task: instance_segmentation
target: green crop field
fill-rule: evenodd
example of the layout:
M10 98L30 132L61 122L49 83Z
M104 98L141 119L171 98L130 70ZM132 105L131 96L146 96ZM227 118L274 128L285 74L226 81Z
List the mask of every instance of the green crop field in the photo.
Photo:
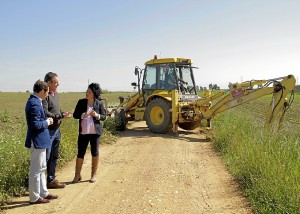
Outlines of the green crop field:
M0 163L0 167L1 171L0 176L0 204L4 202L8 197L20 194L27 190L26 178L29 171L29 158L28 149L25 148L24 144L27 128L25 116L25 106L30 93L0 92ZM59 162L60 168L66 162L72 159L76 156L77 147L78 121L74 119L64 119L61 127L62 139ZM78 100L85 97L85 93L60 93L61 110L66 111L73 112ZM108 105L115 105L119 103L119 96L126 97L134 93L120 92L118 93L108 93L102 94L102 98L107 100ZM106 129L105 128L101 139L101 143L111 143L116 140L116 136Z
M296 93L292 105L287 113L281 131L271 132L264 128L264 117L272 96L267 96L229 110L218 115L212 120L213 129L208 133L212 135L213 144L222 157L230 173L234 176L253 207L255 213L299 213L300 207L300 117L299 113L300 105L300 95ZM29 169L29 157L28 150L23 146L27 129L24 108L30 93L0 93L0 204L5 202L9 197L19 195L26 191L26 180ZM60 168L66 162L73 159L76 155L77 145L78 121L73 119L65 119L61 127L62 139L59 163ZM85 98L85 93L60 93L61 110L73 112L79 98ZM115 105L119 103L119 96L126 97L134 93L115 92L102 94L102 98L107 100L109 105ZM109 128L105 128L100 143L114 143L117 137Z

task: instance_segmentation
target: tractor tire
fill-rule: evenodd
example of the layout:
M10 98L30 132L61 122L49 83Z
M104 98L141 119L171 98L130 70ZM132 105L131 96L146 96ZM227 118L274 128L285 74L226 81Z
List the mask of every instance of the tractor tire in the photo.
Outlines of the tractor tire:
M200 121L195 121L193 122L179 123L178 125L181 129L188 130L193 130L199 127L200 127Z
M121 110L118 114L116 110L115 114L116 130L119 131L124 131L126 130L126 126L127 122L125 113L124 109L121 109Z
M145 113L145 117L146 123L148 127L153 133L157 133L162 134L167 133L172 127L172 114L170 110L171 108L171 103L161 98L154 98L149 104L146 109Z

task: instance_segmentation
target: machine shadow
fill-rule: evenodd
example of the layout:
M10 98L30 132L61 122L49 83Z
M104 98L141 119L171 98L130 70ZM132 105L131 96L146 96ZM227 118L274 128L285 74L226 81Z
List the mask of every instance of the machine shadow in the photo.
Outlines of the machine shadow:
M199 143L207 143L212 141L209 137L205 137L203 133L201 133L198 129L189 131L180 129L177 134L175 133L170 132L163 134L159 134L151 132L148 128L148 127L143 126L137 127L132 127L128 126L124 132L120 132L120 136L125 137L148 138L146 137L160 137L164 139L171 139L169 138L179 139L190 142Z

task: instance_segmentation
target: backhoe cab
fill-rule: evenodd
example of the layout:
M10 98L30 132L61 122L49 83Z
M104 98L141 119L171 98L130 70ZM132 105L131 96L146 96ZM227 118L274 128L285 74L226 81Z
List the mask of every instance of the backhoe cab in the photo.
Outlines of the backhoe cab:
M153 133L165 133L171 130L176 133L179 127L186 130L192 130L200 126L202 120L207 121L207 126L210 126L210 121L216 114L249 101L269 94L274 94L266 118L266 124L269 128L276 121L282 122L282 119L287 108L290 104L285 101L286 96L290 93L292 94L296 82L293 75L269 80L259 80L233 84L228 93L221 91L213 96L208 90L202 98L198 96L193 73L192 60L184 58L165 58L159 59L155 56L154 58L146 62L144 70L135 66L135 74L138 78L138 82L131 85L138 88L138 92L129 98L120 103L120 105L114 109L108 114L115 117L117 124L117 129L122 131L126 129L126 123L131 120L145 120L148 127ZM213 106L211 101L219 99ZM263 86L259 88L253 89L255 85Z
M168 58L166 59L154 59L147 62L144 64L146 65L142 84L142 91L146 91L151 93L156 90L169 91L174 90L178 90L181 95L189 94L190 95L192 94L195 99L198 98L194 80L194 78L190 59L178 58ZM184 99L185 96L181 97Z

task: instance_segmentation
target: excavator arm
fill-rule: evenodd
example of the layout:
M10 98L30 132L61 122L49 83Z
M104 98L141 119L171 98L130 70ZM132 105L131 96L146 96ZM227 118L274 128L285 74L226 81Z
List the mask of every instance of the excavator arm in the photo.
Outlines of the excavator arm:
M197 104L200 107L215 99L220 98L215 104L201 111L202 117L208 121L212 118L217 114L250 101L266 95L273 94L271 102L268 110L266 116L266 127L270 128L274 127L276 121L279 121L279 127L282 122L283 117L289 105L286 98L289 93L293 94L294 89L296 81L294 75L289 75L287 76L274 79L266 80L247 81L239 84L235 84L231 85L229 93L220 92L214 95L210 96L198 101ZM262 86L258 88L253 89L254 86Z

